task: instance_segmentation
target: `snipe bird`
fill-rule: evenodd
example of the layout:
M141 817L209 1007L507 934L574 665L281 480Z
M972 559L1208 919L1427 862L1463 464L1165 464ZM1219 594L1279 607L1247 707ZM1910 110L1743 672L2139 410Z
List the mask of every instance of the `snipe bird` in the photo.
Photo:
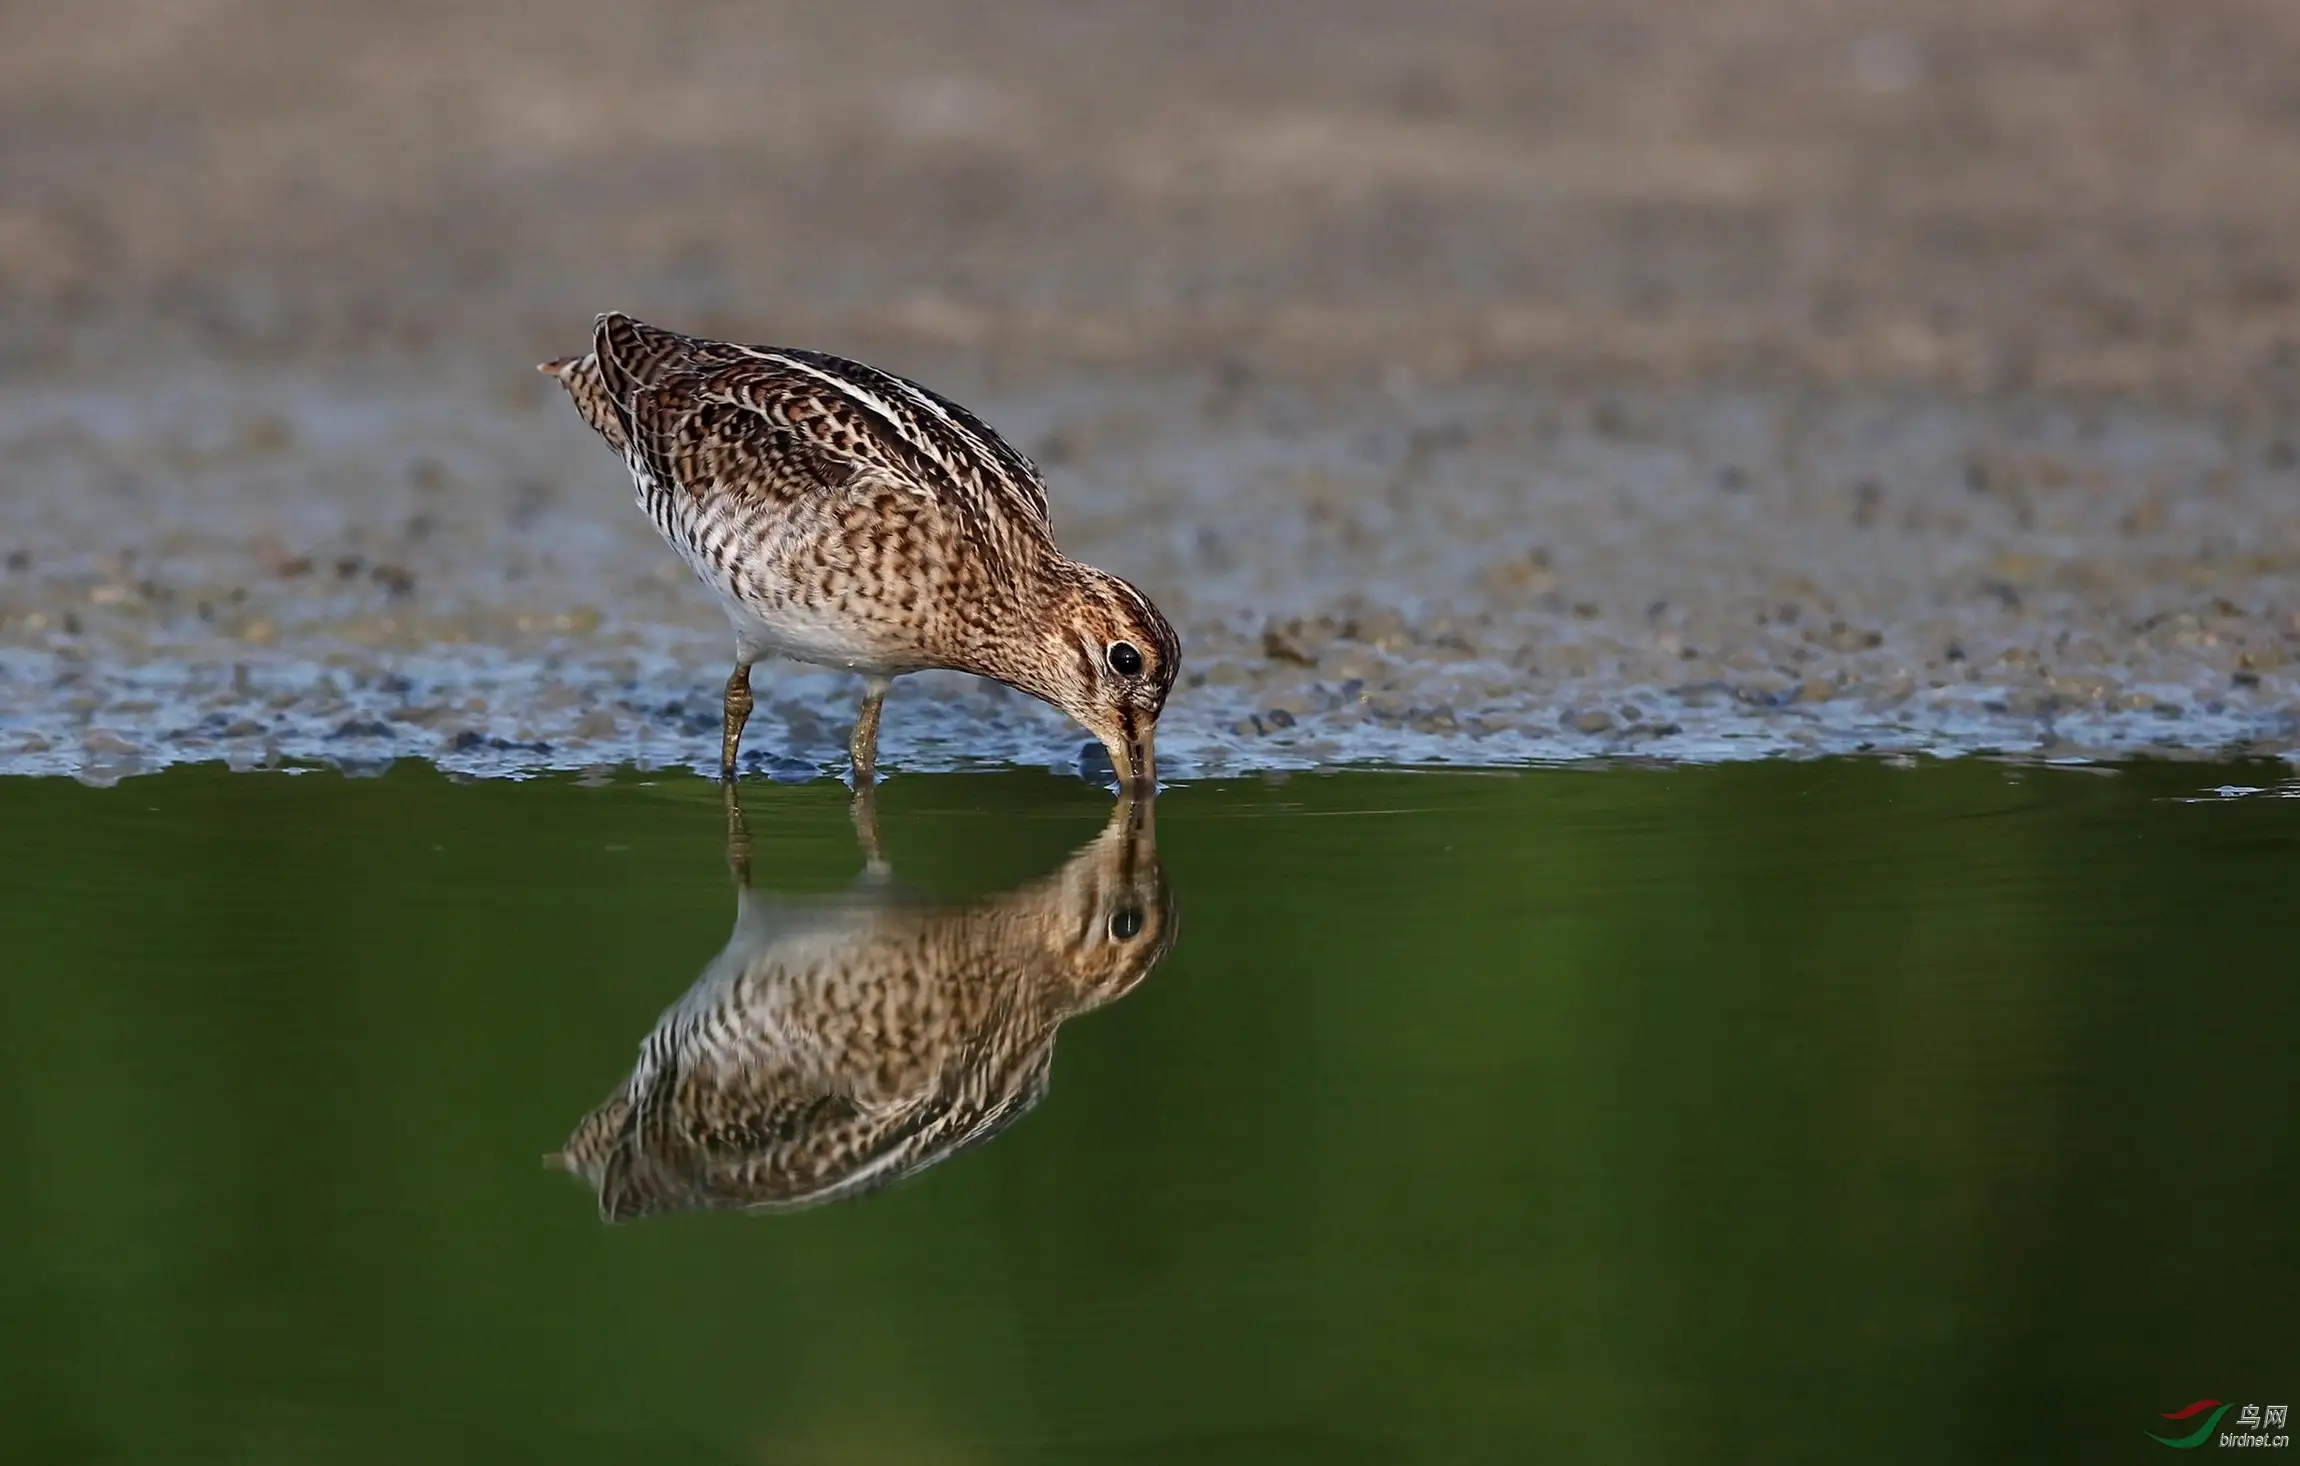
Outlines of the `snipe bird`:
M972 413L916 383L834 355L689 338L612 312L598 319L590 352L539 367L562 383L586 421L628 465L640 508L725 607L735 630L735 666L725 686L721 776L734 778L741 734L753 705L749 669L769 654L861 673L865 691L850 747L858 790L872 781L882 703L894 676L939 667L991 677L1044 700L1083 724L1104 745L1123 784L1139 789L1155 786L1154 729L1180 666L1179 641L1166 619L1133 584L1064 556L1053 540L1046 486L1037 468Z
M730 804L730 863L737 873L738 911L727 946L643 1040L635 1069L548 1160L591 1185L609 1222L687 1209L786 1210L838 1200L883 1187L991 1137L1027 1112L1046 1091L1058 1026L1133 990L1170 951L1179 924L1157 857L1149 804L1123 795L1106 828L1055 873L1007 894L965 905L938 906L901 891L878 856L868 803L857 804L871 864L852 890L833 897L789 897L752 889L739 806Z

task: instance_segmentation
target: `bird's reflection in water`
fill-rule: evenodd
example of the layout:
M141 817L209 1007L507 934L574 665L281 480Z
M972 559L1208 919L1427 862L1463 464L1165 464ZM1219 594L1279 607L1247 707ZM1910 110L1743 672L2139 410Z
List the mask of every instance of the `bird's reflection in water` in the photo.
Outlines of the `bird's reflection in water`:
M747 829L730 792L728 857L739 890L736 923L725 949L644 1039L635 1070L550 1159L596 1188L602 1215L612 1221L698 1208L781 1210L841 1200L887 1185L990 1137L1028 1111L1045 1092L1057 1029L1065 1020L1126 995L1170 950L1179 924L1155 851L1151 803L1122 798L1105 829L1052 874L1008 893L962 905L937 905L901 889L879 855L874 813L867 799L855 809L868 867L848 892L814 899L752 889Z

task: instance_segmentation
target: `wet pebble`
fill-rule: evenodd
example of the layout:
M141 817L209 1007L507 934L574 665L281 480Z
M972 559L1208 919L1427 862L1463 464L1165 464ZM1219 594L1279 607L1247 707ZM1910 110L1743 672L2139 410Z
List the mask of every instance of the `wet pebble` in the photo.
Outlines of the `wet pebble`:
M1262 635L1262 652L1269 661L1288 663L1303 667L1315 667L1319 658L1310 646L1310 637L1300 619L1296 618L1282 625L1273 622L1265 628Z
M1537 548L1490 563L1481 573L1480 580L1485 589L1496 596L1511 601L1520 601L1554 590L1557 584L1550 553L1546 548Z
M1405 618L1395 610L1387 607L1367 607L1355 612L1342 621L1338 633L1343 639L1362 643L1386 650L1400 649L1410 644L1411 639Z

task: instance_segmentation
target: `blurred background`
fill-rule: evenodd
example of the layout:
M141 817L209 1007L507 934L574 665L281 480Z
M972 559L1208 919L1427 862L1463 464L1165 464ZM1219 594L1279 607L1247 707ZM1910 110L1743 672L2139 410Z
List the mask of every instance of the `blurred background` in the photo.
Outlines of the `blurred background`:
M2290 242L2300 227L2300 12L2278 0L1988 0L1318 3L1132 5L1073 0L964 4L298 4L235 0L89 0L0 9L0 277L11 369L35 373L166 342L291 354L425 347L531 355L563 349L608 304L727 333L960 347L1017 362L1273 356L1300 370L1467 369L1505 359L1561 368L2135 390L2190 399L2300 391L2300 286Z
M527 366L581 348L594 313L617 307L689 332L836 350L924 379L975 407L1047 467L1064 546L1141 582L1183 630L1192 674L1160 741L1177 776L1370 759L1491 764L1625 752L1680 758L1890 748L2114 755L2140 748L2282 754L2300 741L2300 100L2300 9L2281 0L1318 4L267 4L252 0L92 0L0 7L0 671L19 686L0 719L0 767L103 778L184 758L370 760L412 755L486 768L692 762L709 752L724 624L630 506L620 470ZM921 684L935 706L889 720L892 766L1074 762L1073 729L972 683ZM851 686L795 672L765 693L763 746L794 776L836 763Z

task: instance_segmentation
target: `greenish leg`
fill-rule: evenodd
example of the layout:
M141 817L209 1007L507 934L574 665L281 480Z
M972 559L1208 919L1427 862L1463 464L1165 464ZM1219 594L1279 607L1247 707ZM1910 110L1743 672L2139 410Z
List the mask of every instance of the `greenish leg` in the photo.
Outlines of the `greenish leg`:
M885 678L866 678L864 698L850 744L855 789L858 794L870 788L874 782L877 745L882 708L890 683Z
M728 679L725 691L722 754L722 780L731 783L736 777L738 751L743 730L753 707L753 699L749 682L750 666L746 663L737 665Z

